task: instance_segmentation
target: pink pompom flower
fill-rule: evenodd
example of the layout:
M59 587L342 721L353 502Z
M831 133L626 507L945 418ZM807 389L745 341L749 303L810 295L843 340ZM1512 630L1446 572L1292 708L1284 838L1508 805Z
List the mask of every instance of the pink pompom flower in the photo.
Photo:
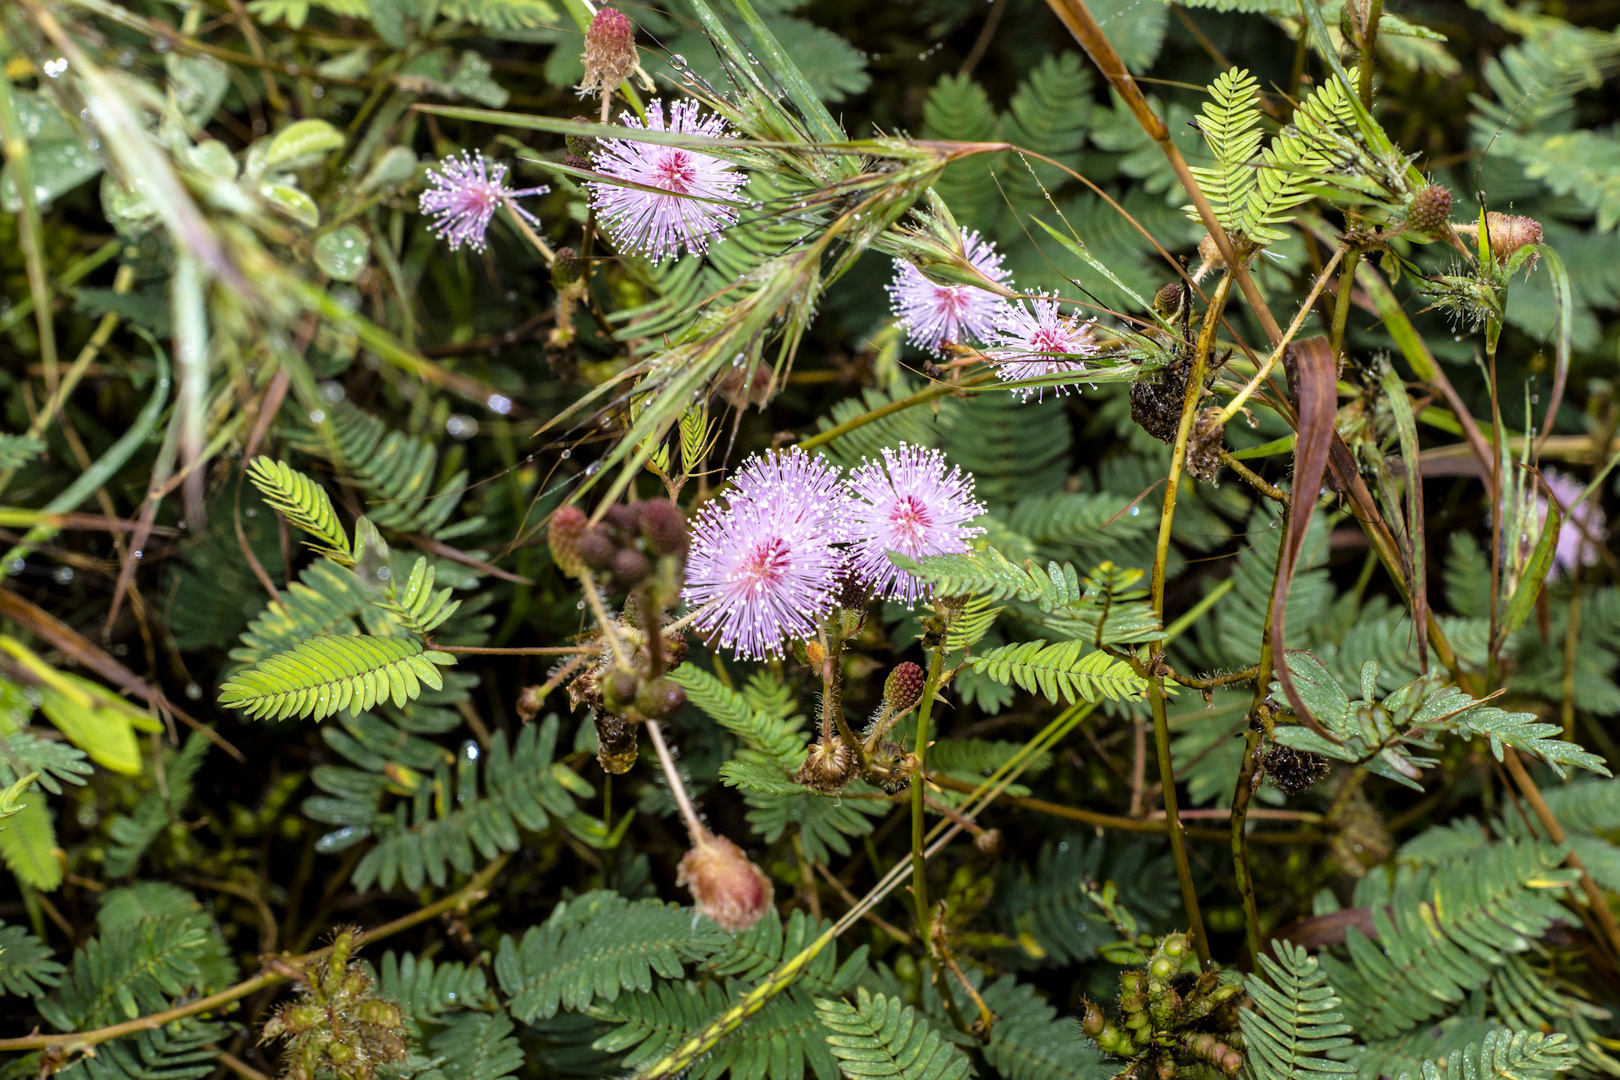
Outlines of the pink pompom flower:
M722 509L718 500L709 504L696 521L686 567L685 601L700 612L693 623L701 632L719 631L720 643L747 660L782 656L784 642L815 637L820 621L832 609L839 556L815 508L789 496L766 502L741 494Z
M1006 304L999 296L987 290L968 285L941 285L929 280L910 261L895 259L895 278L888 287L894 313L907 325L909 339L914 345L942 356L943 345L963 342L970 338L989 342L995 332L999 315ZM975 231L963 232L964 251L970 263L987 278L1005 285L1011 277L993 243L980 237Z
M747 182L747 175L719 157L684 148L625 139L603 139L591 162L599 172L641 187L628 187L608 182L588 182L592 203L606 231L620 250L660 259L686 251L703 253L714 236L737 220L737 210L733 202L737 189ZM720 138L726 134L726 121L716 114L699 120L697 101L689 100L672 104L667 128L662 101L655 101L648 107L646 125L628 112L620 118L627 128Z
M1061 314L1056 298L1042 294L1033 299L1032 308L1019 303L1005 305L998 320L993 347L985 350L985 355L997 365L997 373L1003 380L1016 381L1085 370L1084 362L1076 358L1096 352L1093 323ZM1033 395L1039 400L1046 386L1012 388L1026 400ZM1058 385L1051 388L1066 395L1068 386Z
M944 554L960 554L968 551L968 539L985 531L967 524L987 509L974 499L973 477L953 466L948 473L944 456L940 451L901 443L898 449L883 449L881 463L868 460L852 472L849 483L854 496L848 514L847 532L849 565L858 579L880 595L911 605L929 589L889 561L889 552L898 552L912 559Z
M842 521L848 505L848 495L842 484L841 470L826 459L793 446L754 455L744 462L730 478L736 493L733 501L740 499L766 505L778 503L790 504L832 536Z
M539 226L539 220L516 203L517 198L547 193L550 189L544 186L512 191L506 184L507 165L487 162L482 155L465 152L460 156L451 155L427 173L430 186L419 198L420 211L436 218L431 231L448 242L453 252L465 244L478 251L484 250L486 231L496 211L504 205L534 225Z

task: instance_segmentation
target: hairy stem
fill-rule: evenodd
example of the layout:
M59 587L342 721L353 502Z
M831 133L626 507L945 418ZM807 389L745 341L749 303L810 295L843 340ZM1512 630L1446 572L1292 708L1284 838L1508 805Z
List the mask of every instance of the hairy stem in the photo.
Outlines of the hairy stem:
M931 914L927 899L925 855L925 777L926 754L933 698L938 688L945 648L942 644L933 650L928 677L923 690L919 708L914 753L917 760L911 783L912 847L913 889L917 913L919 939L929 942Z

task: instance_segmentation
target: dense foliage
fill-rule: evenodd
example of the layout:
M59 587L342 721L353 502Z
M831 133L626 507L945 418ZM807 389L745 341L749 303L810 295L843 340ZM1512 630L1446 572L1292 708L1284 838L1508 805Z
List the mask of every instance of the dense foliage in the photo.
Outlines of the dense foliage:
M1074 1080L1620 1076L1620 783L1610 777L1620 705L1620 566L1606 528L1620 422L1620 140L1615 3L1160 0L667 0L609 8L584 0L9 0L0 6L0 861L0 1077L90 1080L488 1080L572 1076Z

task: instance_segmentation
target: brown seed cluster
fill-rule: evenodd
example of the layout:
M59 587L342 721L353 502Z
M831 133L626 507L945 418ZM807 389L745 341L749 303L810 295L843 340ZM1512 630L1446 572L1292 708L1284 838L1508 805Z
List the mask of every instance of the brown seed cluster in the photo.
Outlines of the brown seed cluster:
M1302 794L1326 776L1329 770L1329 760L1322 755L1274 743L1265 751L1261 761L1261 766L1268 781L1276 788L1291 796Z
M1221 463L1219 454L1224 445L1224 426L1221 421L1221 411L1219 407L1212 406L1201 411L1194 421L1185 456L1185 466L1188 473L1202 482L1216 483Z

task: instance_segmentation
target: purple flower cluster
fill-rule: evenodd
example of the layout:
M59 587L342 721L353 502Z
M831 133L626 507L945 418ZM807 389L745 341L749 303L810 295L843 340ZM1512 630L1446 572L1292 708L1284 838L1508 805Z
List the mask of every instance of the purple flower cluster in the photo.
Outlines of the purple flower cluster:
M940 451L903 444L896 450L884 449L881 462L866 461L845 480L835 466L795 448L753 456L734 475L732 492L706 507L695 525L683 596L699 612L694 625L704 632L718 631L721 644L747 659L781 656L785 642L813 637L820 622L835 606L842 573L879 596L910 604L927 595L927 586L888 561L891 550L913 558L967 552L967 540L984 531L967 524L986 510L973 496L973 477L947 465Z
M481 154L464 153L459 157L451 155L428 172L429 189L422 193L419 204L421 212L437 218L432 228L436 236L448 241L453 252L465 244L479 251L484 249L486 231L496 211L504 205L536 226L539 220L516 203L517 198L549 192L545 186L512 191L506 184L507 165L487 162Z

